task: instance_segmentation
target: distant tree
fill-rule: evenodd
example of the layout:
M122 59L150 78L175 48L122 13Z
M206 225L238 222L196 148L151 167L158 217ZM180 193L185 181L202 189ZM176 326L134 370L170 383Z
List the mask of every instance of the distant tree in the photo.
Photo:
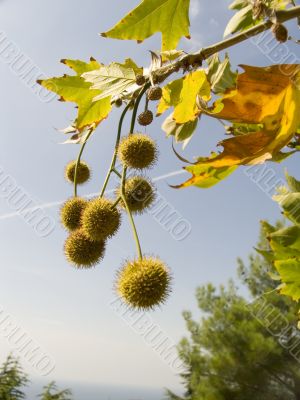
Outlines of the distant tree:
M68 389L64 389L66 390L59 391L55 383L56 382L52 382L43 388L43 393L38 396L43 400L71 400L72 392Z
M296 322L296 305L288 298L277 294L276 284L269 274L272 270L272 266L260 254L250 256L248 267L239 259L239 276L248 289L251 296L247 299L239 295L234 283L230 282L227 288L223 287L218 290L211 285L198 288L196 295L199 308L202 312L202 318L198 321L193 320L191 313L186 310L183 315L191 338L184 338L179 345L179 354L185 365L186 369L182 376L186 389L183 399L198 400L300 400L300 364L282 344L287 344L291 338L291 329L281 330L280 345L278 336L271 334L267 324L271 321L262 310L260 314L261 319L255 317L253 313L256 304L263 300L267 302L269 313L272 309L272 314L279 325L281 321L288 322L293 332L293 338L299 340L299 331L295 330ZM257 247L267 251L269 247L263 230ZM177 400L182 398L168 390L168 399Z
M0 400L20 400L25 399L25 395L22 389L27 385L29 381L26 374L25 374L20 366L19 361L10 354L0 369Z

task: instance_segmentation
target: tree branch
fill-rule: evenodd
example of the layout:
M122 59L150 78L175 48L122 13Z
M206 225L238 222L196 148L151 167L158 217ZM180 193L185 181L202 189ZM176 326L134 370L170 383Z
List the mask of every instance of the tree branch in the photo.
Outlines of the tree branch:
M154 82L159 83L163 82L168 77L172 74L182 69L186 72L190 67L195 68L201 66L203 61L207 59L214 54L231 47L259 34L271 28L273 24L272 20L268 20L247 30L246 31L229 38L191 54L186 54L175 61L167 65L160 68L153 72L153 78ZM300 18L300 6L289 9L276 12L276 19L278 23L283 23L295 18Z

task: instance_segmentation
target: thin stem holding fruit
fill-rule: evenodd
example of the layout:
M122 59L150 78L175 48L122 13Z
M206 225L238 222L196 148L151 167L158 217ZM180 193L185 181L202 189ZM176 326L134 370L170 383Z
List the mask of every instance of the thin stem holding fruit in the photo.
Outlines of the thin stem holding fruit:
M132 135L134 132L136 119L139 106L140 103L145 93L150 86L150 83L149 83L145 85L142 90L139 94L134 104L131 121L130 131L129 135ZM123 194L125 191L125 184L127 171L127 167L124 166L123 169L121 186Z
M139 259L142 260L143 256L140 242L135 223L125 195L125 187L127 171L127 167L124 166L123 168L121 184L121 198L127 212L132 229L138 253ZM147 89L148 89L150 85L149 83L144 86L142 90L138 96L135 102L132 114L131 125L130 130L130 134L134 133L135 124L139 105Z
M94 130L94 128L91 128L84 141L82 144L78 157L76 163L74 175L74 196L77 197L77 182L78 168L80 164L81 158L82 155L87 142L89 139Z
M121 194L123 195L121 197L126 209L129 219L133 232L134 237L136 244L138 252L139 259L142 260L143 258L142 251L141 247L140 242L135 224L132 214L127 202L125 195Z
M121 180L122 175L114 168L113 167L112 172L114 172Z
M124 119L131 105L129 103L125 108L121 115L119 122L118 131L114 152L109 170L108 171L105 181L100 194L100 197L103 197L111 176L112 172L116 173L121 179L121 175L115 168L115 166L117 158L118 150L120 142L122 130Z
M115 202L111 208L115 208L119 203L122 200L123 203L127 212L132 229L137 248L138 254L140 259L142 259L142 251L137 231L133 217L130 209L127 202L125 194L125 184L126 180L127 168L123 166L122 176L115 168L121 136L124 119L127 113L131 106L129 103L125 108L120 118L118 128L118 132L114 152L109 170L108 171L105 181L100 194L100 197L103 197L108 184L112 173L114 173L121 178L121 195ZM146 91L151 84L146 84L143 88L135 101L131 119L130 134L134 132L135 123L137 115L138 108L141 100Z
M131 121L130 131L129 135L132 135L134 132L136 119L139 106L140 103L145 93L150 86L150 83L149 83L145 85L142 90L139 94L134 104ZM122 180L122 184L121 182L122 188L122 190L125 190L125 184L127 171L127 167L123 167Z
M115 169L115 165L116 163L121 136L124 119L127 113L131 106L130 102L125 108L120 118L118 128L118 132L115 147L113 156L110 167L108 172L102 189L99 197L103 197L104 194L108 184L110 177L112 173L113 172L121 178L122 178L121 174ZM140 93L134 104L134 105L131 122L130 133L133 133L139 104L144 94L150 85L151 84L146 84L145 86ZM125 178L126 180L126 176L125 174Z
M134 133L135 122L136 120L137 114L139 107L141 101L144 95L151 85L152 84L148 83L143 87L143 89L139 94L134 104L134 107L132 113L130 130L130 134Z
M130 134L133 134L134 132L135 125L138 109L140 103L144 95L147 90L151 85L150 83L147 83L139 94L134 104L134 107L132 115L130 131Z
M113 209L117 207L117 206L120 202L122 198L121 197L120 195L112 206Z

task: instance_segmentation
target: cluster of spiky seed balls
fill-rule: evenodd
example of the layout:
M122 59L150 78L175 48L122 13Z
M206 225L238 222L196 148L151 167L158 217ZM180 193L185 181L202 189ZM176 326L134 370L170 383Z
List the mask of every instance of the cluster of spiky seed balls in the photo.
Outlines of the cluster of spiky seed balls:
M89 201L81 197L74 197L65 202L61 210L61 219L63 226L70 232L65 244L65 253L67 260L77 268L91 268L104 258L106 241L116 234L121 224L121 210L127 206L133 214L140 214L146 211L153 203L155 199L155 190L149 178L139 174L135 174L126 180L124 189L119 186L116 190L116 199L112 200L104 197L94 199ZM164 302L170 292L171 276L168 267L158 258L144 256L143 258L125 262L118 272L115 287L118 293L129 306L140 309L150 309ZM118 156L124 167L138 171L152 167L157 159L157 148L155 142L147 135L139 133L132 133L123 139L119 145ZM83 184L90 178L90 170L86 163L79 161L77 172L77 184ZM65 175L68 181L74 183L76 162L72 161L67 165ZM117 205L116 200L121 198Z
M63 225L70 233L65 243L65 252L67 260L78 268L89 268L95 265L104 257L106 240L114 235L118 230L121 223L121 215L118 209L113 206L113 201L105 198L97 198L90 201L80 197L73 197L65 202L61 210L61 220ZM83 184L88 180L90 173L86 173L89 168L86 163L80 162L78 166L77 174L80 178L78 183ZM66 166L66 176L69 181L73 183L75 174L69 172L74 170L77 164L73 161Z

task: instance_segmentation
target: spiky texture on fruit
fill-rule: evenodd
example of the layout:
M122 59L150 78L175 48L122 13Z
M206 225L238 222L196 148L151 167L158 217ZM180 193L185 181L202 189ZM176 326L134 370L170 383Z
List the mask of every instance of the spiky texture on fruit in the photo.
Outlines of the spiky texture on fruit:
M287 41L288 39L288 32L287 28L283 25L279 23L274 23L271 29L275 37L278 42L283 43Z
M129 208L132 213L138 213L140 214L147 210L146 209L150 207L155 199L155 191L153 186L151 182L147 179L141 176L134 176L126 181L125 186L125 198L127 202ZM117 195L120 196L121 194L121 190L120 186L117 190ZM126 207L124 203L121 199L120 205L124 208Z
M146 78L142 75L137 75L136 78L136 84L139 86L143 86L146 82Z
M117 277L116 288L118 293L127 304L134 308L146 310L151 309L164 303L171 290L171 280L172 280L170 272L166 265L158 258L147 257L142 259L143 260L138 259L126 262L124 266L120 270Z
M147 110L143 112L138 116L138 123L142 126L146 126L150 125L153 121L153 115L152 111L148 110Z
M82 217L81 221L83 230L90 239L95 241L104 240L115 235L118 230L120 226L121 220L121 215L119 211L115 206L113 209L113 203L111 200L104 198L99 198L90 202L84 211Z
M61 209L61 221L63 225L67 230L72 231L77 229L80 227L80 223L82 215L82 214L88 203L85 199L79 197L75 197L66 201Z
M105 251L105 241L100 241L96 242L89 239L82 229L80 229L71 233L67 239L64 248L66 257L69 262L78 268L91 268L103 258Z
M84 161L80 161L77 171L77 184L82 184L88 181L90 177L90 171L89 167ZM74 161L72 161L67 164L65 171L65 175L66 179L72 183L74 183L75 175L76 163L78 162Z
M156 85L150 88L147 93L147 96L150 101L156 101L161 99L162 95L162 88L160 86Z
M130 135L122 140L119 147L119 157L123 165L130 168L138 169L142 169L150 167L154 164L157 158L157 148L155 142L147 135L136 133Z

